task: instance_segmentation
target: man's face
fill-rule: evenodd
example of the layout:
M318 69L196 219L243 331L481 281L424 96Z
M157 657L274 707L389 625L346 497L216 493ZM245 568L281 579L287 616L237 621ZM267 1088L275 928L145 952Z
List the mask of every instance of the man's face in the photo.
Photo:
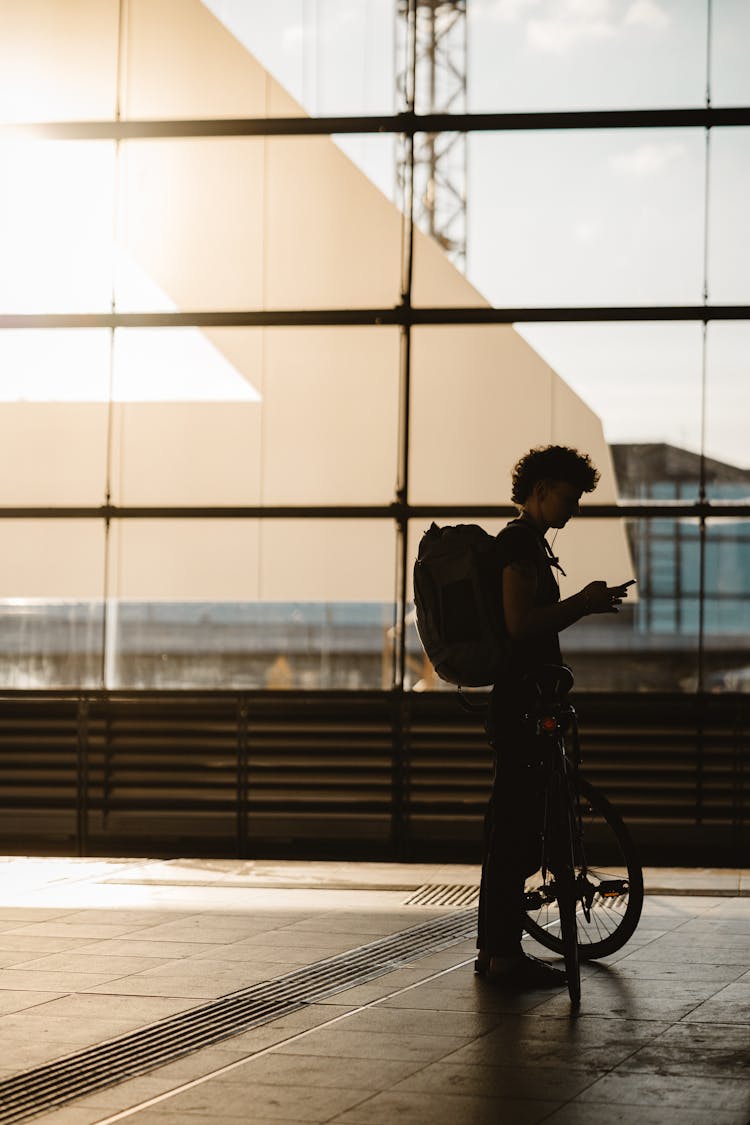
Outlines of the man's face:
M542 502L543 512L549 527L563 528L570 518L578 513L582 491L566 481L551 481L546 483L546 487Z

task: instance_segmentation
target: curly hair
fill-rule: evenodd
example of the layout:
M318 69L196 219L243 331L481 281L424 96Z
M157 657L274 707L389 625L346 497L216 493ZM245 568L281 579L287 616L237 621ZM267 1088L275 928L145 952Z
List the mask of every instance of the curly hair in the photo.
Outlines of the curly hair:
M541 480L563 481L587 493L594 490L600 478L599 472L593 465L588 455L568 447L552 445L533 449L523 456L514 467L512 474L512 502L518 505L523 505L530 495L536 483Z

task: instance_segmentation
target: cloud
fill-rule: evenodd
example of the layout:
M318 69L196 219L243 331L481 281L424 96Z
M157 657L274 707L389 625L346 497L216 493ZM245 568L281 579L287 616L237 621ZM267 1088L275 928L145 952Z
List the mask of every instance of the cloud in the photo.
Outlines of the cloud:
M667 12L654 0L634 0L626 12L623 23L628 27L643 27L657 31L663 31L670 23L670 18Z
M657 0L568 0L472 0L471 17L504 24L519 23L524 24L528 44L531 49L545 54L564 54L580 43L610 39L628 29L662 30L670 24L669 15Z
M541 0L472 0L470 10L470 19L485 19L500 23L513 23L525 16L530 9L538 7Z
M589 244L595 242L601 231L601 224L597 221L593 219L582 219L575 223L573 230L574 236L577 241L584 244Z
M616 174L637 178L642 178L657 174L662 171L671 163L682 158L686 153L686 146L679 142L672 142L663 144L651 143L643 144L629 151L615 154L609 158L609 166Z

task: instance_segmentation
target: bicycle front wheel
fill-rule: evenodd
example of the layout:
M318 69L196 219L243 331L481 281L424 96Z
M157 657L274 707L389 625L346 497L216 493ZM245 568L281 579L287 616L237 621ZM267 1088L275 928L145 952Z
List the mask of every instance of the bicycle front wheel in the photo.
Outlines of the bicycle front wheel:
M579 959L590 960L607 956L619 950L631 937L639 921L644 895L642 872L633 843L622 820L604 796L578 774L576 782L580 801L583 836L574 841L575 863L573 897L575 901L575 924ZM538 870L525 881L525 930L540 944L564 957L564 949L559 898L563 897L565 888L558 886L552 873Z
M581 997L579 951L577 936L577 918L576 877L574 865L574 827L571 820L571 813L566 800L562 800L559 812L559 837L556 841L553 853L553 863L556 874L555 881L561 946L565 964L568 990L572 1006L578 1007Z

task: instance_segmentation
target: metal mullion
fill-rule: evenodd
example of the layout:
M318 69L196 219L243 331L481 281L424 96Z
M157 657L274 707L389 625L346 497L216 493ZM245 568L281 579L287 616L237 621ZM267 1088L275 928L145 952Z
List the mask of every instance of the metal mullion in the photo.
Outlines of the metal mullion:
M7 124L0 126L0 138L72 140L115 140L287 136L329 136L333 134L404 134L410 136L419 133L583 130L618 129L735 127L750 125L750 106L708 108L704 106L667 109L644 109L461 113L442 112L423 114L411 112L378 115L307 117L264 117L143 120L59 121Z
M416 504L394 503L389 505L329 506L166 506L119 507L115 505L82 507L24 506L5 506L0 509L0 519L290 519L384 519L393 520L454 517L499 518L517 515L517 509L511 505L433 504ZM585 505L575 519L619 519L708 518L717 517L739 519L750 517L750 502L687 502L681 503L646 504L634 503Z
M0 313L0 330L73 328L80 329L219 327L330 327L343 326L408 327L418 325L482 325L528 323L647 322L697 322L750 320L750 305L589 306L500 308L483 306L443 307L416 307L402 303L398 306L384 308L266 310L203 310L149 313L50 313L44 314Z

